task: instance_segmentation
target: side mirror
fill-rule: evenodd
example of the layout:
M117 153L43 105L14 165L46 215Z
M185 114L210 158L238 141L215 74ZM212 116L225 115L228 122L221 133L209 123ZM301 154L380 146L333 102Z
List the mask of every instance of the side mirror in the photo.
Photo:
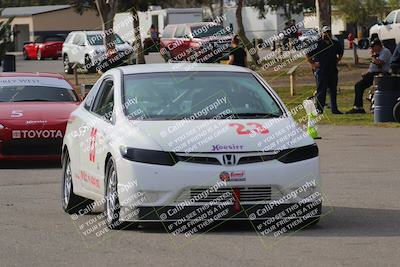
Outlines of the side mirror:
M382 20L382 25L388 25L388 23L385 19L383 22Z

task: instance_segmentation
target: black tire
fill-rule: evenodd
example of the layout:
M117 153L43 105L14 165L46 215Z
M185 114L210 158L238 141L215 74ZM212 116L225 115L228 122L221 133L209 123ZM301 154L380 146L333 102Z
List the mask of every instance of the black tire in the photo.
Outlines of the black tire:
M37 51L37 60L43 60L46 59L42 56L42 52L39 48Z
M110 158L106 165L106 171L105 175L106 179L105 184L105 197L106 201L105 208L105 212L107 227L110 229L116 230L120 229L125 228L130 225L134 225L132 223L124 222L120 222L120 206L117 187L118 185L118 178L116 166L113 158Z
M62 192L61 197L62 207L65 212L69 214L79 213L79 211L86 213L90 210L93 200L92 200L76 195L73 190L72 172L71 168L70 159L68 152L67 151L63 158L62 167L63 172L62 183Z
M96 67L92 65L92 62L89 56L87 54L85 57L85 69L86 69L88 73L95 73L96 71Z
M56 56L51 59L55 60L59 60L57 59L60 57Z
M393 115L394 119L396 122L400 122L400 101L394 106L393 111Z
M68 74L73 74L73 69L71 68L71 64L70 64L68 55L65 54L63 58L64 72Z
M23 51L23 59L25 60L29 60L30 59L26 50L24 48Z

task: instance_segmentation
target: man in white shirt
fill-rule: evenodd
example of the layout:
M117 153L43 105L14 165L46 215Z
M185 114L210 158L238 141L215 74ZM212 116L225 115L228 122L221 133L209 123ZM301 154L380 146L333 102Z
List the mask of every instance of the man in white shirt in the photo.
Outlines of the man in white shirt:
M389 49L383 47L381 41L378 39L374 39L371 43L371 55L372 55L368 72L362 74L362 79L356 83L355 88L355 94L354 107L350 110L345 113L348 114L361 114L365 113L363 106L363 95L364 91L372 85L375 76L381 73L388 73L390 69L390 62L392 55Z

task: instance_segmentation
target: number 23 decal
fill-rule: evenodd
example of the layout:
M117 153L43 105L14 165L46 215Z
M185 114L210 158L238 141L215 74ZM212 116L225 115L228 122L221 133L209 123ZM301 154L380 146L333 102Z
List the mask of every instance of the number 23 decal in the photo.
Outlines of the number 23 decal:
M244 135L259 134L263 134L265 135L269 133L269 130L262 125L262 124L254 122L250 122L245 124L237 123L232 123L228 125L231 127L237 128L236 129L236 131L238 135Z

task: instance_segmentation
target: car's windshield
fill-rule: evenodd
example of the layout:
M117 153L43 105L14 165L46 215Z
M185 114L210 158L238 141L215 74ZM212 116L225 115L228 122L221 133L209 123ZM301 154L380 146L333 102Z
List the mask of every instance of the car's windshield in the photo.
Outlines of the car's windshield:
M151 120L159 119L178 120L187 118L196 119L221 119L229 117L233 118L268 118L281 116L282 112L277 103L255 77L249 73L227 72L176 72L174 73L160 73L138 74L126 75L124 79L123 99L123 105L125 109L125 114L132 119L138 119L138 118Z
M87 37L87 39L90 45L104 45L104 36L101 34L88 34ZM115 39L115 44L120 45L118 44L123 44L124 42L120 37L119 35L115 34L114 33Z
M60 36L51 36L44 38L44 42L64 42L64 38Z
M43 86L0 86L0 102L25 102L34 101L53 102L74 102L78 100L73 90L64 88L49 87Z
M230 34L230 33L227 29L220 25L211 25L213 26L207 25L203 25L201 26L192 26L191 29L192 33L194 38L203 38L213 36L225 36Z

